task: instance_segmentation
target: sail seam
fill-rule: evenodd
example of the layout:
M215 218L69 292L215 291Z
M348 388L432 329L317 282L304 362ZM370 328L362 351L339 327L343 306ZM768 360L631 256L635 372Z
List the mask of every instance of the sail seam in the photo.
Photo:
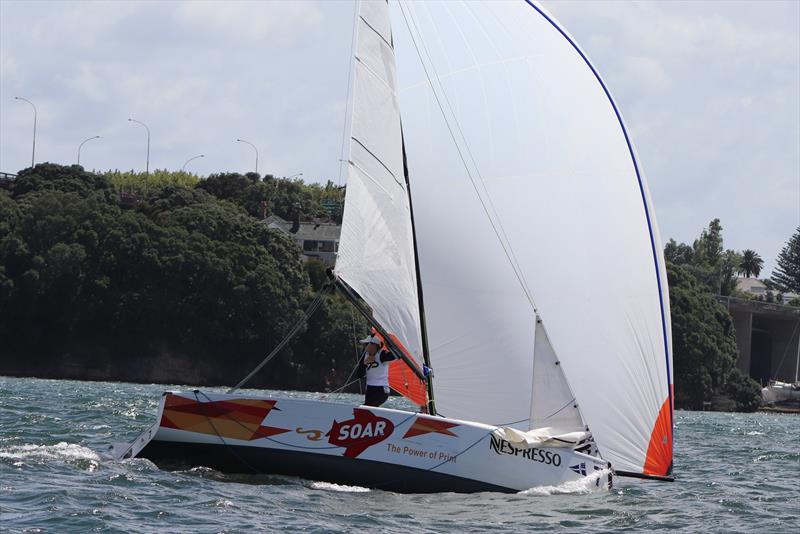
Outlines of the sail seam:
M351 139L357 143L383 167L392 177L400 186L404 185L399 181L395 175L381 159L368 148L358 139L355 137L351 136Z
M359 16L360 20L370 29L385 43L393 50L393 48L392 44L388 41L387 41L385 37L372 26L363 16Z
M379 74L375 71L360 57L357 54L354 58L367 72L377 79L388 89L391 94L393 98L397 99L397 94L393 87Z
M374 177L360 165L353 161L349 161L349 163L365 176L383 191L387 195L390 197L392 196L390 192Z

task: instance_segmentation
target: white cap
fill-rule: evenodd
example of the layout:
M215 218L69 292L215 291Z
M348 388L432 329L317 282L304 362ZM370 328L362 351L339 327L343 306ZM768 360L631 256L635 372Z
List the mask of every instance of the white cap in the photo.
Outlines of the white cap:
M381 343L380 339L376 336L369 336L365 338L358 341L361 342L359 343L366 344L373 343L377 345L380 345Z

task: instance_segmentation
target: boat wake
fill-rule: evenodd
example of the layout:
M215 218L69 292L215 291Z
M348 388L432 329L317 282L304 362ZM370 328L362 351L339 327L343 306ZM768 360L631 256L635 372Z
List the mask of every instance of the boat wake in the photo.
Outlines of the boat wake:
M610 469L602 469L578 480L568 481L558 485L552 486L536 486L518 493L522 495L531 495L540 496L573 494L580 495L592 493L598 490L598 483L600 479L610 474ZM606 485L601 487L607 489Z
M17 467L23 466L27 463L38 464L44 464L53 461L63 461L73 464L93 472L100 465L100 458L98 454L90 449L73 443L60 442L54 445L41 445L27 444L0 448L0 460L7 460Z
M313 482L310 487L313 489L319 490L348 493L358 493L371 491L370 489L365 487L344 485L326 482Z

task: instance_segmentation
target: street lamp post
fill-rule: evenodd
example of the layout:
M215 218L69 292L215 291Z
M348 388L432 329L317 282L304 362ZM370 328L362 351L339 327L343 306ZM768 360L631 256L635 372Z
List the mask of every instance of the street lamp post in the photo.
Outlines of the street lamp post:
M181 169L182 173L185 169L186 165L193 160L199 158L203 158L204 156L203 154L199 154L199 155L194 156L187 160L184 164Z
M255 172L258 173L258 151L255 145L252 143L246 140L237 138L236 141L245 143L249 145L254 149L255 153Z
M303 176L303 173L301 172L299 173L297 173L285 178L286 179L288 180L289 179L300 176Z
M137 123L141 125L146 129L147 133L147 144L146 167L146 175L149 175L149 162L150 140L150 131L147 125L142 122L132 118L128 118L128 121Z
M32 154L31 167L34 167L35 155L36 132L37 120L37 110L35 105L29 100L23 97L15 96L15 100L20 100L29 103L32 107L34 111L33 136L32 150Z
M80 143L77 153L77 165L80 165L80 161L81 151L82 146L89 141L96 139L98 139L101 137L98 135L86 139Z

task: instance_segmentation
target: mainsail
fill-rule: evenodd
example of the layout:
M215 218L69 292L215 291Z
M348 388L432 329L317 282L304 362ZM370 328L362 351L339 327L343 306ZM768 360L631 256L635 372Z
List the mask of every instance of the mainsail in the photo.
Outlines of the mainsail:
M395 335L419 365L423 361L413 237L403 161L400 115L396 91L395 61L388 5L386 1L359 3L354 68L354 86L345 207L335 272L372 307L374 318L390 333Z
M540 6L519 2L480 2L400 3L393 18L404 30L395 32L405 135L431 355L439 411L446 416L526 428L538 424L533 381L537 311L582 416L595 438L601 453L617 470L664 475L671 468L672 444L669 308L660 240L647 186L617 108L595 70L568 34Z

